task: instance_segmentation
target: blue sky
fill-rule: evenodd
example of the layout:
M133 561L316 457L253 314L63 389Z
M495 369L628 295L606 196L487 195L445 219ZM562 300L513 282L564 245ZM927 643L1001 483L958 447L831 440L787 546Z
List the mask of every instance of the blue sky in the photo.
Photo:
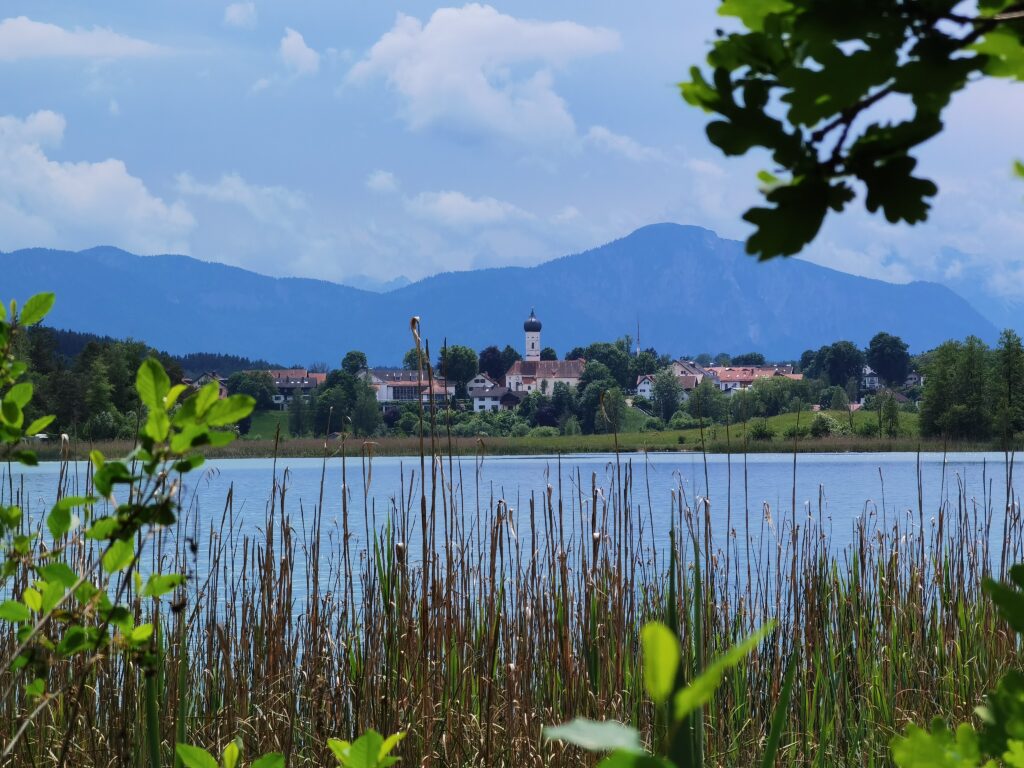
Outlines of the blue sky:
M718 20L714 3L650 1L643 4L589 0L445 6L422 2L148 0L144 3L7 1L0 22L0 250L39 245L75 249L110 243L140 253L178 252L276 275L301 275L341 281L363 274L377 280L496 265L526 265L597 245L656 220L698 224L735 238L747 234L739 214L755 200L756 171L767 164L764 158L725 159L704 139L704 115L682 104L674 85L702 55ZM918 228L894 227L861 211L831 223L805 258L850 272L892 280L964 281L994 301L1024 299L1024 184L1010 177L1011 160L1024 154L1024 90L1002 83L982 83L956 99L945 132L922 151L922 167L942 188L930 223Z

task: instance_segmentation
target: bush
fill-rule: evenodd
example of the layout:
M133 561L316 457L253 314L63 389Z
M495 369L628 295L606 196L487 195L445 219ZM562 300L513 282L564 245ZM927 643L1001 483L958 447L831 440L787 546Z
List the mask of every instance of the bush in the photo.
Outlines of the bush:
M531 430L528 425L522 422L518 422L510 429L510 436L519 438L528 436Z
M804 426L790 425L783 433L783 438L789 440L806 438L809 434L810 431L808 427Z
M811 435L816 438L821 438L831 436L849 435L850 431L849 426L841 423L833 417L827 414L818 414L812 422L810 429Z
M751 439L759 441L771 441L775 436L775 430L764 421L757 421L752 424L749 431L749 435Z
M672 417L669 423L669 427L674 430L689 429L698 426L698 421L686 411L678 410Z
M878 424L874 421L867 421L860 424L856 427L856 434L861 437L874 438L878 437L879 433L879 429Z
M556 437L560 435L560 432L558 428L547 426L539 426L541 427L536 427L530 430L529 437L536 438L543 438Z
M665 430L665 422L660 418L655 417L647 419L642 428L642 431L655 431L659 432Z
M565 418L561 426L561 433L564 435L577 435L581 434L581 427L579 421L576 416L571 415Z

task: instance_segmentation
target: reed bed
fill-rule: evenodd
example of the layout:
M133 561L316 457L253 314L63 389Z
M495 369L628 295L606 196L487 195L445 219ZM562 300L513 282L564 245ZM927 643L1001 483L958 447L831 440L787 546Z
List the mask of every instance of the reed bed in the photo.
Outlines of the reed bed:
M581 716L632 722L649 734L655 714L642 693L638 632L645 621L673 616L704 662L772 618L780 627L726 681L703 716L704 753L709 765L744 766L759 758L789 659L798 667L779 760L792 766L889 765L888 742L909 721L968 719L982 695L1019 656L1016 638L999 620L980 588L984 575L999 576L1024 553L1024 536L1009 463L1000 491L975 500L958 484L939 508L861 515L846 546L835 545L821 505L775 509L689 495L682 484L668 498L651 499L642 463L617 455L607 479L564 466L548 478L547 492L517 502L492 495L478 465L427 452L394 490L387 510L372 509L366 496L353 499L350 487L324 487L315 501L292 498L287 470L273 469L262 527L244 526L232 491L217 515L199 514L186 495L179 524L147 543L147 568L189 573L188 588L154 607L126 584L139 620L151 614L158 627L160 726L169 766L176 737L213 749L240 734L250 755L279 749L292 767L332 765L324 743L329 736L349 738L368 728L410 731L398 751L409 764L440 766L592 766L594 758L541 739L541 727ZM17 765L137 766L144 752L143 674L117 656L101 658L78 683L80 667L54 662L49 689L73 682L74 695L39 718L18 746ZM0 732L11 733L29 705L7 671L0 672ZM339 457L345 478L371 483L372 460ZM64 466L55 495L82 493L91 483ZM81 564L97 555L87 542L77 540L63 554ZM30 503L10 474L2 492L10 503ZM329 494L342 495L340 520L324 519ZM671 520L673 535L654 537L655 520ZM0 648L8 656L16 638L5 628ZM727 517L726 538L712 534L722 516Z

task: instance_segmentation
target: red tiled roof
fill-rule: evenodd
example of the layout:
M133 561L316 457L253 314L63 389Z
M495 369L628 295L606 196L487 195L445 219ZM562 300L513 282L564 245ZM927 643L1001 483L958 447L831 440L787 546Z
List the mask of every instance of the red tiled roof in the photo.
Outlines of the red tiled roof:
M505 376L516 376L531 377L537 379L555 379L559 378L570 379L577 379L581 376L586 361L578 358L577 360L555 361L516 361Z

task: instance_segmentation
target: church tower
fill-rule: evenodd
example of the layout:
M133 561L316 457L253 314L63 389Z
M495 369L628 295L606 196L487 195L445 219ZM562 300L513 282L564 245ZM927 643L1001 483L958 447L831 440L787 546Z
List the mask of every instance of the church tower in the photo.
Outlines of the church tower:
M533 309L531 309L531 314L524 323L525 339L525 351L524 360L528 362L540 361L540 356L541 346L540 341L541 323L537 318Z

